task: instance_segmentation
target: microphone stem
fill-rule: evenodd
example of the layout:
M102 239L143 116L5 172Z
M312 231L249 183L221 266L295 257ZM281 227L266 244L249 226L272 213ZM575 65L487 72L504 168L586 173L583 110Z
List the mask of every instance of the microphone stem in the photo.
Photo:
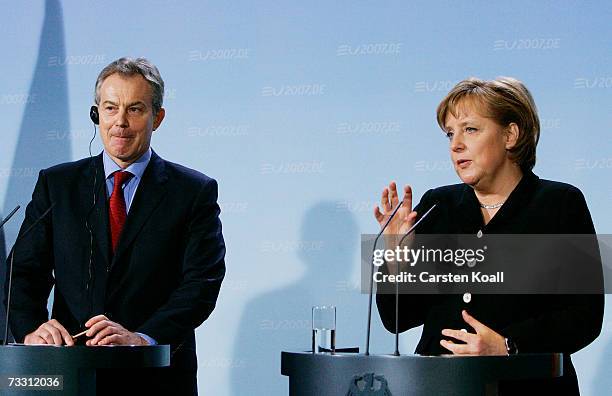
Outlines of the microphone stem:
M397 280L399 277L399 263L396 263L396 277L395 288L396 286L395 295L395 349L394 356L400 356L399 347L399 283Z
M367 356L369 355L370 335L371 324L372 308L372 301L373 295L371 291L369 294L368 316L367 323L367 327L366 346L365 355ZM372 269L371 268L370 285L370 290L373 290L373 275L374 267L375 266L371 265Z
M14 247L11 252L9 270L8 289L5 320L5 325L3 343L5 347L8 343L8 335L9 323L10 309L9 309L11 301L11 295L12 279L14 252Z
M370 337L371 327L372 303L373 291L374 260L374 253L378 240L391 221L397 213L402 205L404 201L400 201L378 234L374 241L372 249L372 261L370 264L371 271L370 275L369 294L368 316L367 327L366 342L365 355L368 356L369 354Z

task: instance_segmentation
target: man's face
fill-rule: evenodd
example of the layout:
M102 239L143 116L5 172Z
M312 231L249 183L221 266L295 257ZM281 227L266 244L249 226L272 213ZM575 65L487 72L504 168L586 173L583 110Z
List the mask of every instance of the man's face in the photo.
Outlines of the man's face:
M100 133L105 150L118 165L125 168L135 161L149 149L153 131L158 128L164 117L164 108L154 117L152 105L152 90L150 85L141 75L125 76L118 74L112 74L104 80L100 87L99 94L99 119Z

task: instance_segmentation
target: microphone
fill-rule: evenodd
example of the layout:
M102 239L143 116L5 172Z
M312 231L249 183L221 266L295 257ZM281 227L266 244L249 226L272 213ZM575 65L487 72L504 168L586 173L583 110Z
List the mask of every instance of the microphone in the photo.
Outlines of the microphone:
M371 330L372 299L373 295L373 287L374 265L373 261L374 259L374 250L376 249L376 245L380 237L400 208L403 204L403 200L399 202L397 207L395 208L378 234L375 239L372 250L371 269L369 289L369 297L368 314L367 327L366 342L365 355L368 356L369 354L370 334Z
M394 356L400 356L399 349L399 282L397 282L398 277L399 273L399 265L396 265L396 280L395 284L396 288L395 293L395 349ZM415 229L422 220L426 218L429 214L438 204L434 204L419 219L404 235L399 241L398 246L401 246L403 242Z
M3 345L7 346L8 340L8 336L9 322L12 282L13 265L15 248L18 242L22 239L37 225L43 220L52 209L56 205L53 202L50 207L20 235L17 238L11 250L10 255L8 279L7 301L6 308L6 320L4 332L4 338Z
M20 205L17 205L10 213L9 215L0 222L0 228L2 228L12 217L20 208Z
M9 215L0 221L0 229L7 223L20 208L20 205L17 205L9 214ZM6 344L4 340L7 340L8 336L8 330L6 330L5 333L3 341L3 345L7 345ZM4 263L1 264L4 265ZM8 324L8 319L7 322Z

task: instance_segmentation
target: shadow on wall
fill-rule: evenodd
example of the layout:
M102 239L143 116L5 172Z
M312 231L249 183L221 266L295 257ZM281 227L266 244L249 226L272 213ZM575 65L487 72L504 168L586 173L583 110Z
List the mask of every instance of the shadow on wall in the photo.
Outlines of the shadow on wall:
M3 213L9 213L17 204L23 207L4 228L4 233L0 235L0 255L1 263L5 262L7 248L13 244L24 216L26 204L30 201L39 170L63 162L69 161L71 157L71 144L68 132L70 128L69 115L67 78L63 15L60 0L46 0L44 18L35 68L26 102L19 133L18 141L6 191ZM5 279L6 270L5 265L0 265L0 279ZM3 329L5 317L3 308L0 320ZM4 296L4 285L0 285Z
M591 388L593 395L603 395L610 394L610 390L612 389L612 367L610 363L610 356L612 356L612 337L608 337L607 342L601 355L600 363L597 365L598 369L595 375ZM603 327L601 336L605 337L609 334L612 334L611 330L605 328L606 321L604 321L604 327Z
M309 350L311 341L311 306L316 305L337 305L337 347L358 346L357 342L363 338L361 322L364 314L366 300L357 287L350 287L353 270L358 265L359 229L351 212L339 209L335 202L325 201L317 204L306 211L302 222L298 255L305 268L305 275L295 283L280 289L270 291L255 298L246 305L240 324L232 361L241 363L231 369L232 395L277 395L288 394L288 378L280 375L280 358L282 350ZM277 261L270 265L283 265Z

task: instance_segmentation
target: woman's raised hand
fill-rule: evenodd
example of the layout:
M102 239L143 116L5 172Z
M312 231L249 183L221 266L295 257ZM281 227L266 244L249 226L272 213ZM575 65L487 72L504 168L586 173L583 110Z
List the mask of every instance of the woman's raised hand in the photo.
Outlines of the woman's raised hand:
M412 210L412 188L407 184L404 188L403 205L389 224L384 233L390 235L398 235L406 233L414 224L418 213ZM389 217L400 202L398 195L397 187L395 182L391 182L382 192L381 199L381 205L374 208L374 215L379 224L382 228L387 221Z

